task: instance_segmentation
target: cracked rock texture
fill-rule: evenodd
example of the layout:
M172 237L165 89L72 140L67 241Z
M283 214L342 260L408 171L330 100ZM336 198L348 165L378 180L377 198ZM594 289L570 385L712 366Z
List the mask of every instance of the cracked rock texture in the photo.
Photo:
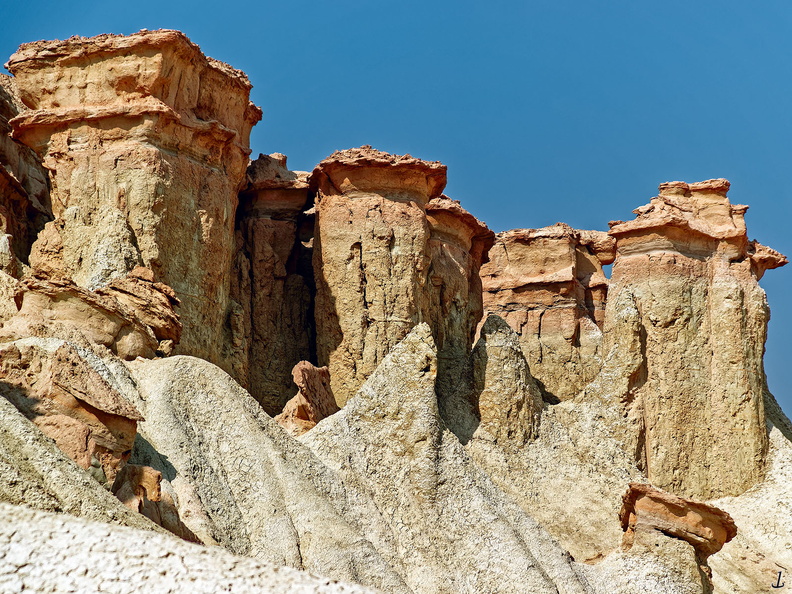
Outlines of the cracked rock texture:
M481 268L485 310L503 317L517 333L533 376L537 379L546 400L553 402L572 398L596 376L602 363L602 332L608 283L602 266L613 262L615 243L605 232L575 230L562 223L540 229L518 229L498 234L494 246L489 253L490 261Z
M234 338L245 355L235 362L234 375L261 404L267 413L275 416L295 393L290 371L299 361L313 359L313 332L312 301L313 271L304 261L310 262L310 245L302 244L300 231L305 218L302 214L308 203L307 172L288 171L284 154L259 155L248 167L248 185L240 195L236 235L237 248L232 286L233 299L242 307L237 317L239 330Z
M22 102L29 108L11 120L15 137L36 150L50 174L52 208L55 218L36 239L30 258L32 267L50 276L62 276L89 290L105 286L141 265L153 270L156 281L172 286L182 303L180 312L184 330L179 349L229 368L235 355L226 323L232 311L230 288L237 192L244 180L250 128L260 117L260 111L248 101L251 85L243 73L207 57L179 31L144 31L128 36L111 35L24 44L8 61Z
M756 282L762 271L787 263L783 256L748 240L744 220L745 206L731 204L726 196L730 184L725 180L711 180L694 184L675 182L660 185L660 194L647 205L636 210L636 220L613 223L610 233L617 241L617 253L609 290L604 347L610 359L603 373L620 376L623 388L618 397L632 423L631 434L637 462L652 484L681 496L704 500L740 494L764 478L768 447L763 398L764 389L763 354L769 312L764 292Z
M0 590L7 592L96 592L132 593L144 590L155 592L186 592L204 593L227 592L317 594L372 592L362 587L316 577L307 573L237 556L213 547L203 547L183 542L168 536L61 515L56 515L0 503Z

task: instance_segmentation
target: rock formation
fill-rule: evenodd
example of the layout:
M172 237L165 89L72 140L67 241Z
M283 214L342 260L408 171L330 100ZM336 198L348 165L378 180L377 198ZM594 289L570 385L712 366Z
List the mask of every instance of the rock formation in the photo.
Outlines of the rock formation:
M63 276L90 290L102 287L142 265L152 270L157 281L171 285L182 302L181 317L185 328L180 349L228 367L234 354L226 326L231 312L230 287L237 191L244 180L250 127L260 118L260 110L248 101L251 85L243 74L224 64L208 58L180 32L162 30L123 36L110 35L22 45L7 63L27 108L11 121L15 137L36 150L51 175L53 220L39 236L30 257L32 267L51 276Z
M52 438L65 453L86 471L95 463L103 482L112 483L116 474L130 456L134 444L137 424L142 418L139 412L94 369L86 363L78 349L68 343L52 339L26 338L0 347L0 362L3 378L1 390L3 396L9 400L46 435Z
M610 233L617 241L617 254L612 273L605 326L609 368L602 373L624 377L624 391L620 396L632 420L637 460L652 484L679 495L703 500L741 493L763 479L768 445L763 399L764 381L762 361L768 316L765 294L757 283L757 271L786 264L784 256L748 241L744 220L745 206L731 204L726 196L730 184L725 180L711 180L694 184L675 182L660 185L660 193L650 204L636 210L636 220L612 223Z
M301 435L315 426L318 422L339 410L330 387L330 376L327 367L318 368L306 361L300 361L293 370L293 381L298 387L299 391L286 405L282 413L274 418L278 423L295 436Z
M538 380L546 400L553 402L572 398L598 374L602 359L601 347L607 283L602 266L613 262L615 242L603 232L575 230L564 224L559 224L539 229L519 229L498 234L495 245L490 251L490 261L481 268L486 311L500 315L517 332L532 374Z
M445 166L363 147L336 152L308 173L290 171L278 152L248 163L248 132L260 113L248 100L250 86L243 74L208 58L178 31L26 43L9 61L16 78L0 77L0 590L141 590L160 582L195 591L363 591L296 573L290 567L395 593L497 592L726 594L763 591L777 574L792 566L792 426L767 390L761 360L769 309L757 279L787 259L747 237L742 207L728 203L726 180L665 184L634 221L612 223L610 233L575 230L565 225L509 231L496 236L443 192ZM611 282L602 270L615 258Z
M336 152L316 166L310 182L316 190L316 235L314 262L317 290L315 311L318 361L329 366L334 394L342 406L394 345L422 320L430 324L437 342L441 364L438 392L443 396L459 389L455 380L463 370L471 347L476 325L482 314L479 269L493 241L493 233L460 206L441 194L446 182L446 169L443 164L384 153L368 146Z
M248 356L239 359L234 375L262 405L269 414L277 415L294 392L290 371L299 361L310 359L313 353L313 316L311 288L313 284L313 271L303 265L303 251L310 251L299 241L298 232L308 200L307 172L290 172L286 167L286 156L276 154L259 156L248 168L248 187L241 193L237 221L237 249L232 292L234 300L241 305L240 323L243 327L244 342L237 347Z

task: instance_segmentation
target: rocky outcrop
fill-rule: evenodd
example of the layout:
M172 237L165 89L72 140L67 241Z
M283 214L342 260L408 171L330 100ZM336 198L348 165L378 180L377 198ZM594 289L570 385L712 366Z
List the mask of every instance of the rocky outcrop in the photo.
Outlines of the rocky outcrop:
M5 75L0 75L0 233L9 236L10 252L3 255L7 258L12 255L20 264L27 264L31 246L37 234L51 217L51 211L47 173L35 153L29 148L11 137L12 129L9 121L16 117L24 107L17 95L16 85L13 79ZM10 262L1 262L2 270L9 273Z
M181 324L174 308L179 302L170 287L161 283L154 283L151 271L138 267L127 276L113 280L109 286L92 291L84 289L67 279L48 279L32 276L19 283L15 298L20 311L0 328L0 342L31 336L58 338L72 340L78 335L90 343L106 346L121 358L152 357L156 354L169 354L181 333Z
M314 261L317 290L315 312L318 362L329 366L335 396L342 406L394 345L422 320L430 324L438 345L441 364L438 391L442 400L458 389L457 380L465 367L482 309L478 273L494 235L456 202L440 194L447 178L444 164L384 153L366 146L335 153L317 165L310 182L316 190L316 239Z
M473 380L475 399L480 422L474 436L479 439L489 440L502 446L519 448L538 436L542 404L541 394L530 373L516 333L498 316L490 314L481 328L481 336L472 353Z
M18 388L13 383L3 380L0 384L2 391L0 398L0 502L21 505L41 510L64 513L101 522L108 522L150 530L161 530L144 517L129 510L92 476L79 466L49 437L21 413L9 399ZM64 414L57 426L61 435L78 421ZM0 525L7 516L3 514L0 518ZM71 453L81 453L78 448ZM37 418L47 420L46 416Z
M184 328L180 351L198 355L230 369L235 354L229 332L231 264L234 242L234 220L238 190L244 181L250 128L260 117L260 111L247 100L251 86L243 73L207 57L179 31L144 31L128 36L105 35L22 45L8 62L23 103L29 108L11 120L15 136L37 152L51 175L54 221L48 224L32 248L31 265L46 275L64 277L89 290L106 286L141 265L153 270L155 279L172 287L182 302L181 315Z
M288 171L284 154L259 155L248 168L248 187L241 193L237 218L235 267L232 289L233 299L241 305L240 323L242 330L236 348L246 354L235 362L234 374L271 416L279 413L288 399L295 393L289 370L300 361L310 359L313 354L313 315L312 300L313 270L304 265L306 251L310 263L310 245L303 245L298 233L308 201L307 173Z
M409 156L395 156L367 147L335 153L320 163L312 174L311 184L317 190L314 259L317 290L315 311L318 362L329 367L333 391L340 406L344 405L387 354L421 320L422 304L430 261L429 247L430 231L425 210L428 201L440 195L446 181L446 167L440 163L423 161Z
M678 497L672 494L656 489L644 483L631 483L623 498L623 504L619 516L624 532L623 549L628 550L649 531L657 531L669 536L686 541L694 548L702 560L721 550L725 544L734 538L738 530L729 514L711 505Z
M174 502L170 495L161 489L162 473L150 467L131 464L127 464L117 473L111 488L112 493L127 507L143 515L159 526L164 528L178 537L191 542L201 542L181 521Z
M154 360L139 359L128 364L131 375L124 368L116 367L119 378L125 376L126 394L147 418L139 427L139 438L130 462L154 468L162 473L161 489L171 494L183 522L203 543L220 545L232 552L279 565L286 565L356 582L389 592L407 592L402 579L385 554L380 553L364 532L363 521L374 512L369 501L353 501L333 472L262 411L257 402L216 366L196 358L177 356Z
M481 268L485 311L501 316L517 332L532 374L539 384L545 399L551 402L572 398L598 374L602 361L602 327L608 283L602 266L613 262L615 243L605 232L575 230L562 222L546 228L513 230L498 234L495 245L490 251L490 261Z
M278 423L293 435L298 436L313 428L318 422L339 410L330 387L330 376L327 367L318 368L306 361L302 361L294 367L292 373L294 383L298 386L299 392L286 405L282 413L274 418Z
M711 180L694 184L675 182L660 185L660 194L647 205L636 210L636 220L612 223L610 234L617 240L617 253L610 285L605 325L609 361L603 372L613 387L620 381L620 398L633 424L632 432L637 461L651 483L682 496L704 499L739 494L763 479L768 445L763 399L764 383L762 360L768 316L765 294L757 283L757 271L786 264L785 257L748 241L744 220L745 206L730 204L726 194L730 184L725 180Z
M362 521L368 536L399 572L412 592L589 592L589 586L579 575L574 564L547 533L503 495L471 462L455 435L445 428L440 416L435 389L437 355L429 326L421 323L393 349L345 407L300 438L324 462L337 473L354 501L373 501Z
M61 515L39 512L16 506L0 504L0 586L7 592L93 592L105 590L121 593L140 592L141 588L159 584L154 589L207 594L222 591L241 593L277 592L287 594L315 593L320 594L364 594L372 591L356 585L341 583L295 570L236 556L214 547L203 547L183 542L169 536Z
M137 423L142 420L139 412L103 378L101 374L88 363L78 348L66 342L54 339L28 338L0 346L0 366L3 378L0 394L11 402L46 435L54 440L61 449L80 466L87 470L95 468L93 476L103 483L112 484L118 471L129 459L135 440Z

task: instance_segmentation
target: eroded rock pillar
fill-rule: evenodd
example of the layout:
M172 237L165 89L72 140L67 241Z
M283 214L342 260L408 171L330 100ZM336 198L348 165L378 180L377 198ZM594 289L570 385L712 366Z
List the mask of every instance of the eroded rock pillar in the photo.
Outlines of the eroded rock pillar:
M552 402L572 398L596 376L601 366L602 326L608 285L602 266L613 262L615 242L604 232L576 230L562 223L539 229L518 229L498 234L488 262L481 269L485 310L503 318L517 333L532 375L539 383L545 399Z
M312 358L313 326L311 287L314 273L303 265L303 252L311 249L300 241L298 230L303 221L302 213L308 201L308 173L289 171L286 167L286 156L278 154L260 156L248 169L249 186L241 193L237 224L237 252L234 264L233 298L242 307L241 324L244 330L244 345L238 346L248 354L234 362L238 367L235 374L270 415L277 415L294 393L292 370L298 362Z
M205 358L229 370L236 354L229 333L231 262L234 251L234 218L238 193L248 161L249 130L260 117L260 110L249 102L250 84L243 73L203 55L199 48L179 32L162 30L123 36L112 35L25 44L8 60L23 102L29 109L12 120L15 135L39 154L50 173L54 221L48 224L32 248L31 265L43 274L68 277L90 291L106 285L141 265L154 270L155 280L172 286L181 301L180 315L185 326L178 352Z
M634 425L636 456L648 479L657 486L686 497L706 499L738 495L763 478L768 441L763 402L764 376L762 360L769 312L764 292L756 282L765 269L787 264L783 256L748 239L744 220L745 206L731 204L726 195L730 183L721 179L691 184L676 182L661 184L659 196L634 211L639 216L631 222L613 222L610 233L617 241L617 253L610 285L605 325L608 363L602 373L608 377L625 376L627 392L620 396Z
M446 167L440 163L423 161L409 156L395 156L367 147L336 152L321 162L313 172L311 183L317 189L314 264L317 289L315 309L318 363L329 367L333 392L339 405L344 405L387 354L423 317L427 278L431 257L430 241L431 233L425 210L428 201L439 196L446 182Z

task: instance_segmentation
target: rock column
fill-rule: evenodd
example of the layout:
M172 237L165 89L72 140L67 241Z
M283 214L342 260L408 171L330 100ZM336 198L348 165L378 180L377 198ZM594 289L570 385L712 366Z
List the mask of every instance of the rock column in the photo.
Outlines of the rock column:
M423 318L427 279L431 262L430 229L426 214L426 203L440 195L446 181L446 167L439 163L422 161L408 156L396 156L365 147L337 152L321 162L314 171L311 182L317 191L314 260L317 290L315 309L318 363L329 367L332 389L339 405L344 405L392 348Z
M241 193L237 224L237 251L232 291L234 300L241 305L245 358L240 357L235 363L238 367L236 374L269 414L276 415L294 394L295 389L291 369L301 361L310 359L312 354L313 327L311 286L313 282L312 270L303 270L301 252L311 249L299 242L298 229L308 198L308 173L289 171L286 167L286 156L278 154L260 156L248 169L249 186Z
M180 32L161 30L125 36L112 35L25 44L8 60L22 100L29 109L12 120L15 135L39 154L50 173L54 221L48 224L34 245L30 264L43 274L68 277L84 288L94 290L142 265L154 271L155 280L173 286L180 300L184 330L179 352L205 358L229 370L236 356L229 333L231 262L234 251L234 220L238 190L243 182L248 159L249 131L260 118L260 110L249 102L250 84L243 73L206 56Z
M562 223L539 229L519 229L498 234L488 262L481 268L486 312L500 315L517 333L532 374L541 386L544 399L553 402L572 398L596 376L601 366L602 326L608 285L602 266L613 262L615 246L613 239L603 232L576 230Z
M763 403L764 377L762 360L769 312L765 296L757 281L765 269L787 264L783 256L748 239L744 220L745 206L731 204L726 196L730 183L722 179L690 184L675 182L660 185L660 195L634 212L638 215L634 221L612 223L610 234L617 240L617 255L613 268L605 325L608 364L602 372L612 386L624 379L624 393L620 395L635 428L634 441L639 464L652 484L686 497L708 499L738 495L762 479L768 442Z

